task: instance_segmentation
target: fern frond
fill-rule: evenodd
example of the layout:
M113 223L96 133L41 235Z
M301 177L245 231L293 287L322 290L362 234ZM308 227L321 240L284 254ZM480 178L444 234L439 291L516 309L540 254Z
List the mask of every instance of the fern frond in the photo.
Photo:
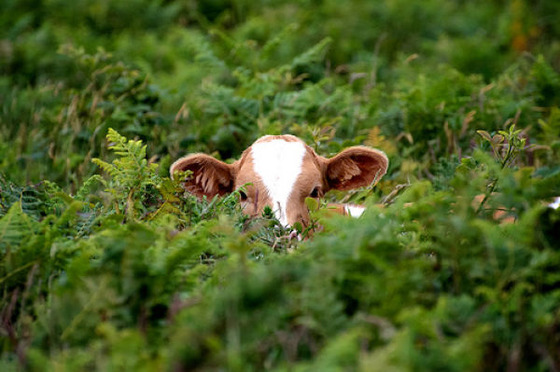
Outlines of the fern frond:
M292 61L291 65L294 67L316 63L322 61L329 47L333 40L332 38L326 37L318 43L303 53L295 57Z
M150 164L146 158L146 152L147 146L143 144L141 140L129 140L110 127L106 136L109 143L109 148L117 155L117 159L113 160L111 164L99 159L91 159L96 164L111 177L106 191L113 195L118 210L122 207L130 217L134 218L135 211L144 209L143 201L147 197L144 193L149 185L153 186L157 185L157 171L158 165L154 163Z
M7 249L17 247L21 245L22 241L34 231L36 226L36 222L23 212L21 202L17 202L12 205L8 211L0 220L0 253L5 254Z
M90 177L82 184L82 185L78 191L76 192L75 199L80 200L84 200L91 191L93 187L96 183L100 183L104 185L106 185L106 183L104 179L99 175L94 175Z
M114 178L118 176L120 172L118 168L113 165L103 161L97 158L92 158L92 162L97 165L104 171Z
M261 60L264 59L270 58L273 52L283 45L284 45L284 42L289 35L293 34L297 31L298 27L297 23L292 23L287 25L284 29L275 36L269 40L265 43L261 50L260 56Z
M146 145L142 145L142 141L128 140L127 142L127 138L119 134L115 129L109 128L106 138L110 142L109 147L117 155L123 157L130 157L136 159L144 159L146 155Z

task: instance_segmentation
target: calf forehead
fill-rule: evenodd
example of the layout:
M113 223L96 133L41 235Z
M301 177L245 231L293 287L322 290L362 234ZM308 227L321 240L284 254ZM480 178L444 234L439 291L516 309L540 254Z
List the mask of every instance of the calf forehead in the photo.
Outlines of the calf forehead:
M297 137L290 135L267 135L257 140L244 154L245 160L249 160L249 164L244 164L244 170L255 174L262 181L284 190L297 179L320 174L320 166L314 151Z
M257 141L250 149L254 174L258 177L263 185L271 206L280 221L285 224L287 223L287 210L290 198L297 183L303 179L307 179L311 174L318 175L319 173L317 169L310 169L315 163L309 160L313 157L312 151L300 140L292 136L266 136Z

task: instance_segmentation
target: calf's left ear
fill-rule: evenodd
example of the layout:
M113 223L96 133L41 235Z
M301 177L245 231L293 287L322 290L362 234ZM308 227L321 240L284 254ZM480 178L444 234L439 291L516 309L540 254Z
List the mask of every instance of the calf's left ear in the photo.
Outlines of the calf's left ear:
M388 166L388 158L382 151L362 146L356 146L344 150L335 156L326 160L326 179L330 189L347 190L368 186L373 182L378 180L386 173Z
M204 196L212 198L216 195L223 195L233 191L234 183L235 165L225 163L205 154L192 154L178 160L171 165L170 170L171 177L175 178L175 172L180 171L192 171L191 175L182 180L186 190L200 198Z

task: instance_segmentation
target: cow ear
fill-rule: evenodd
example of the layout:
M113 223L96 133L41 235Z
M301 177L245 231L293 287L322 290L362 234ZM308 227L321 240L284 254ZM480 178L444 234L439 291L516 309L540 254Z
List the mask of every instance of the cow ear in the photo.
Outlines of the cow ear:
M175 161L170 168L170 173L172 178L176 177L175 171L192 171L191 175L182 180L186 190L200 198L204 196L211 198L217 195L223 195L232 192L234 187L234 166L223 162L205 154L193 154Z
M344 150L332 158L326 160L326 179L330 189L347 190L368 186L374 182L378 181L386 172L388 167L388 158L382 151L362 146L356 146Z

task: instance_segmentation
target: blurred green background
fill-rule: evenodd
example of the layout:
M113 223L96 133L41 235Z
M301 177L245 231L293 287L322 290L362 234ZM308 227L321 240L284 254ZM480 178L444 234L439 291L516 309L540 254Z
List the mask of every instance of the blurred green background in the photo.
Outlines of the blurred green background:
M560 99L560 25L560 5L554 0L468 1L413 0L361 1L247 1L243 0L175 1L127 0L26 1L4 0L0 17L0 165L15 181L36 183L43 179L54 180L70 191L94 170L90 158L106 155L101 144L109 126L128 136L144 140L149 146L148 153L166 163L191 151L205 151L226 159L234 157L262 134L289 132L300 136L327 155L349 144L369 142L380 146L394 158L391 175L422 178L440 156L469 153L474 129L502 130L508 120L515 118L519 127L530 128L531 141L546 141L537 120L547 120Z

